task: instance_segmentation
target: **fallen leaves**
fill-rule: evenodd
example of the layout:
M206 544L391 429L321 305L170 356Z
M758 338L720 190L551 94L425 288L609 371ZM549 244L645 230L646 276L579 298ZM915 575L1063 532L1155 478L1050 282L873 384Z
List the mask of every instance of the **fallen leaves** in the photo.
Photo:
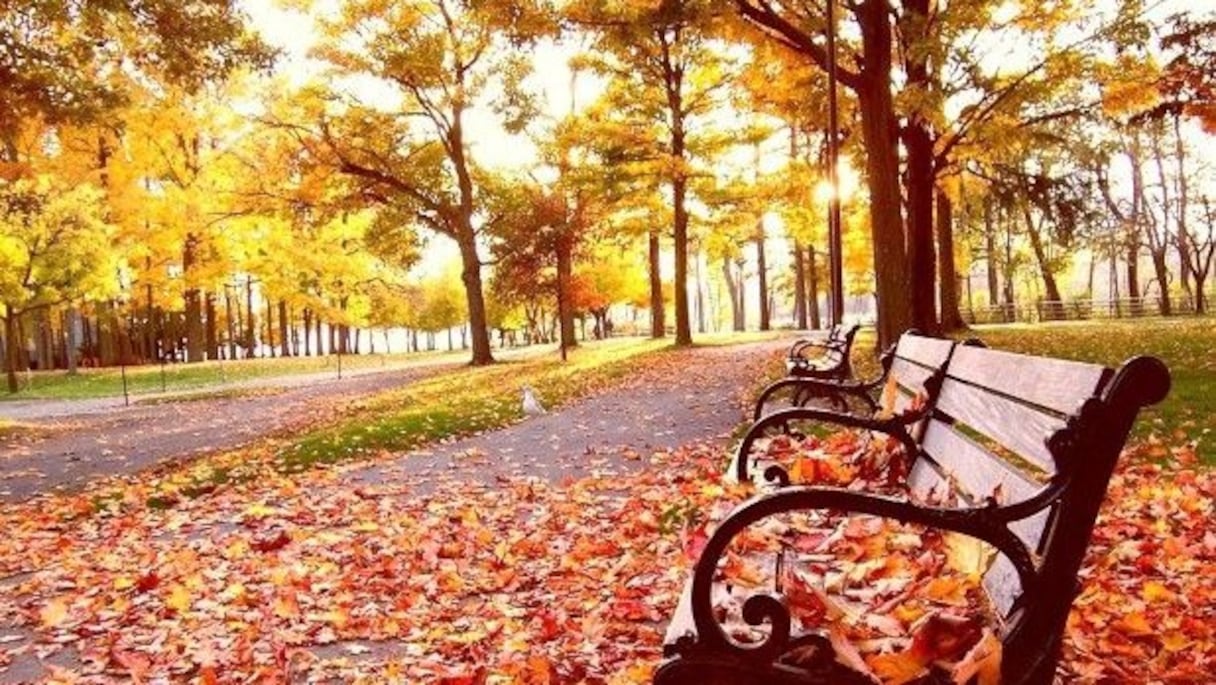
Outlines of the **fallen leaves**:
M560 486L514 478L483 485L444 484L424 498L399 485L350 487L338 469L237 484L164 510L133 505L98 511L83 497L61 497L6 509L1 515L0 566L18 577L0 597L0 617L36 634L35 646L47 654L69 648L80 655L79 663L55 678L137 678L154 681L356 680L406 682L647 682L660 657L662 631L692 565L707 541L707 524L747 494L746 488L721 485L721 450L693 447L642 460L649 465L634 476L587 476ZM1073 680L1120 682L1206 682L1216 667L1216 536L1210 531L1216 480L1210 472L1132 458L1113 481L1069 628L1061 671ZM838 530L788 526L758 534L731 571L764 588L771 579L768 569L747 556L785 539L790 557L783 588L803 625L825 625L841 659L892 682L906 682L943 663L954 682L997 683L1001 642L976 617L973 572L987 563L982 548L864 516Z

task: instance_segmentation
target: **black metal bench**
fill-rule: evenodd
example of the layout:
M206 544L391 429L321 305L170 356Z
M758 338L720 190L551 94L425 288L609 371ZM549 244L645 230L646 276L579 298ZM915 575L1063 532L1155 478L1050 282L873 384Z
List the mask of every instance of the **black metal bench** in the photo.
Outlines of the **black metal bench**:
M847 328L841 325L833 326L826 340L803 339L797 341L791 346L786 362L788 376L830 379L843 379L852 377L851 354L852 346L860 326L856 325Z
M778 409L811 406L866 416L871 416L880 409L881 395L890 379L896 378L899 386L912 394L924 391L923 382L944 364L954 343L924 336L910 330L881 355L881 374L873 380L861 380L846 378L820 378L788 376L771 383L758 396L754 406L753 421L759 422L766 414ZM904 400L900 398L900 410Z
M1171 384L1167 368L1154 357L1135 357L1114 372L1102 366L1001 352L970 345L948 345L948 360L931 385L932 398L900 428L816 409L794 408L766 417L764 421L836 421L847 426L902 432L914 459L906 481L907 496L891 497L847 489L792 485L750 498L721 521L704 547L670 625L655 683L868 683L872 681L839 664L828 639L821 634L791 635L791 615L785 598L776 592L755 592L742 603L742 619L752 626L770 626L766 638L745 644L725 632L712 599L725 551L738 534L773 517L808 511L855 512L963 534L987 542L999 553L982 574L982 586L997 617L993 626L1002 643L1001 675L1002 683L1051 684L1072 601L1079 591L1078 576L1109 480L1140 409L1164 399ZM940 500L945 492L957 499L959 506L935 506L916 503ZM911 373L933 378L932 366L920 364ZM900 379L905 403L916 383ZM801 658L809 644L817 658ZM798 666L788 658L799 649Z

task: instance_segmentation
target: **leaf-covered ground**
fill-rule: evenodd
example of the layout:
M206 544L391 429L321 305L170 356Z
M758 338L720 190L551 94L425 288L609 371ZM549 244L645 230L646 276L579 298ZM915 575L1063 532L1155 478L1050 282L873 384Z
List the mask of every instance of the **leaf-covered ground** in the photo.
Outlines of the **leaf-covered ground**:
M0 665L34 654L72 667L49 670L49 679L64 682L156 681L279 682L286 680L389 682L646 682L659 659L663 631L695 556L695 532L708 515L748 495L745 487L722 485L726 454L721 445L691 445L641 456L630 475L596 474L559 482L507 475L479 485L448 478L430 484L424 495L404 481L354 487L344 477L357 463L290 474L272 468L157 507L148 504L165 483L139 480L120 489L102 507L89 493L11 506L0 512L0 622L10 627L0 638ZM1080 682L1209 682L1216 669L1216 534L1211 532L1216 478L1197 464L1191 444L1159 442L1132 449L1122 462L1103 511L1070 627L1062 672Z

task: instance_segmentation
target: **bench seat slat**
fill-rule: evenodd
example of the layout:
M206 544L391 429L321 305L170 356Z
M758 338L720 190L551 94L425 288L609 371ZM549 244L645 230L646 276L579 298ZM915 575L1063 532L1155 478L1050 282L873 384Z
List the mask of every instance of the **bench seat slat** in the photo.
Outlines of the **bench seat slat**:
M1040 486L941 420L931 420L927 426L922 443L923 450L948 474L953 476L971 501L980 502L994 494L998 487L1003 495L997 503L1004 504L1025 500L1032 496L1039 490Z
M928 337L912 334L905 334L899 339L895 353L896 357L912 361L927 367L935 368L941 366L951 356L951 350L955 348L956 343L952 340Z
M1055 473L1054 460L1046 445L1046 439L1064 425L1064 420L959 381L947 375L935 408L975 430L991 438L1049 473Z
M962 345L956 349L951 361L949 371L951 377L1003 393L1063 414L1070 414L1076 411L1084 400L1093 395L1110 373L1104 366L1057 359L1031 356Z

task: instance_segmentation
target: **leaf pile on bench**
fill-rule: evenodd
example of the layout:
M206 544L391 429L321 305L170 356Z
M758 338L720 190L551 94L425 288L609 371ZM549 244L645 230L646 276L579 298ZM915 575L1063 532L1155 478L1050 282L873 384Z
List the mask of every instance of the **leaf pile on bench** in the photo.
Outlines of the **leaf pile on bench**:
M995 550L974 538L865 515L837 515L806 511L786 513L780 520L772 518L737 535L726 555L714 594L717 617L731 637L745 644L762 641L767 631L742 621L744 600L758 591L775 587L787 598L795 635L816 631L829 635L835 658L859 674L887 684L901 684L933 674L947 682L964 682L976 675L979 683L999 683L1000 643L989 629L996 617L982 588L981 577ZM847 430L823 439L780 436L769 439L762 449L770 458L793 465L790 474L793 483L845 486L917 499L900 477L901 448L895 441ZM817 658L814 643L784 659ZM955 505L941 498L921 504Z

